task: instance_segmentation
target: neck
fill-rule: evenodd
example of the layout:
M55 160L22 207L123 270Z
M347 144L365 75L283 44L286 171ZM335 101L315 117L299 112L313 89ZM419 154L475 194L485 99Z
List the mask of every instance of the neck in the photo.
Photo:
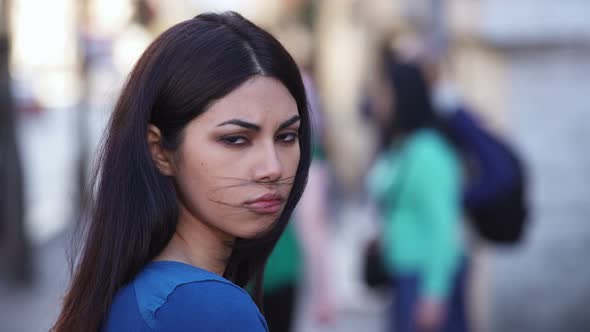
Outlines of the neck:
M176 230L171 240L160 254L154 260L168 260L177 261L199 267L222 276L226 267L227 260L231 253L231 248L228 244L233 242L233 238L200 220L193 215L181 204L180 209L180 216Z

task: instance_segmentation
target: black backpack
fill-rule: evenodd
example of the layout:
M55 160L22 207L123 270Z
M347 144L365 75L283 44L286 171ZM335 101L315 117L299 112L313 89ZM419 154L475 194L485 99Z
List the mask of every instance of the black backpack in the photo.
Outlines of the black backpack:
M527 222L526 179L524 167L514 150L507 144L480 125L474 117L464 109L459 109L446 117L443 124L444 130L460 151L461 155L467 163L469 174L463 196L463 202L464 208L474 228L482 238L496 244L517 244L522 238Z

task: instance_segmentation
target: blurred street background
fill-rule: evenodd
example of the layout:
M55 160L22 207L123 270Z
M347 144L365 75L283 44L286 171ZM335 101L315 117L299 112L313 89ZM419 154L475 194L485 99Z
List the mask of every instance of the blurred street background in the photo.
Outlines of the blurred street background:
M331 320L318 322L311 310L308 284L302 287L296 325L298 332L347 331L384 331L388 293L368 288L362 280L363 250L367 241L377 232L378 224L364 190L364 176L374 154L375 133L362 117L363 98L374 71L375 56L382 41L411 52L425 42L444 59L445 71L459 92L489 127L513 146L526 165L530 216L524 239L514 247L493 246L476 240L473 249L470 308L475 332L590 332L590 266L587 262L590 243L590 2L585 0L548 1L468 0L136 0L0 0L0 94L7 92L12 98L0 97L0 323L0 332L47 331L57 316L69 276L67 259L71 230L76 221L102 133L122 84L136 59L153 38L172 25L206 11L235 10L272 32L286 47L317 87L317 102L324 116L322 125L331 184L327 247L330 281L334 299L334 315Z

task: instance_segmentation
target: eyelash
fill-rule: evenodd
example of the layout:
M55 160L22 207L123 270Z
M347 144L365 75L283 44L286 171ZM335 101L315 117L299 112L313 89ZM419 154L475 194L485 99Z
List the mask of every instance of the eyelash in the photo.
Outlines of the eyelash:
M298 134L294 132L289 132L287 133L279 134L277 137L282 143L290 145L296 142L298 138Z
M226 136L221 138L220 141L225 144L231 146L237 147L245 145L249 143L247 136L233 135L231 136ZM298 134L293 132L283 133L276 136L277 140L286 145L290 145L295 143L298 138ZM245 142L238 143L241 139Z
M247 140L247 138L243 136L225 136L220 139L224 144L232 146L240 146L246 144L247 141ZM237 143L238 140L242 140L246 141L243 143Z

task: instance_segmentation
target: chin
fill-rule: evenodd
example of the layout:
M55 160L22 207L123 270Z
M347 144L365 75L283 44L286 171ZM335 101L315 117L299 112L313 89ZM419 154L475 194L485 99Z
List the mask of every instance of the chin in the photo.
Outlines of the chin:
M279 216L273 216L272 218L268 217L264 218L259 218L259 220L251 221L251 226L243 229L238 232L241 234L237 234L237 237L245 239L250 239L254 238L263 234L271 228L278 217Z

